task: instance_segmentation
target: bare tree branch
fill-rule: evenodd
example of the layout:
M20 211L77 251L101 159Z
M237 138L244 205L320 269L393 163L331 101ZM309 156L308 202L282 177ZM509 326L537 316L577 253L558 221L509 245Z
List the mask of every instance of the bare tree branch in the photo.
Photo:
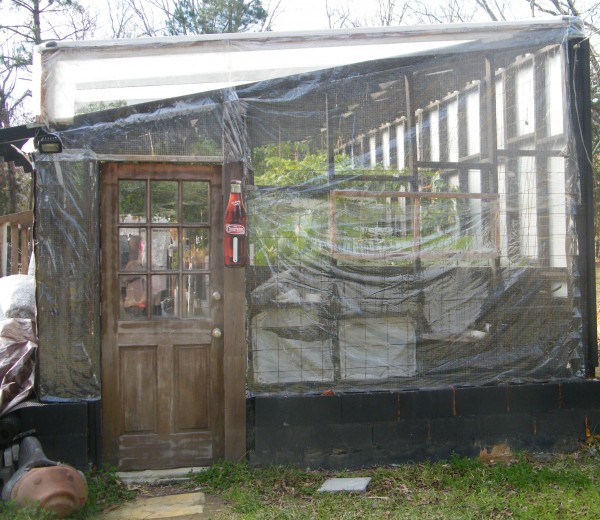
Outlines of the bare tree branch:
M172 7L168 2L160 0L126 0L126 2L132 10L136 21L140 24L141 33L140 36L161 36L165 34L165 24L159 29L155 21L154 14L159 12L163 21L172 15Z
M261 27L260 32L271 31L275 22L278 17L283 11L282 4L283 0L271 0L265 5L265 9L268 13L268 17L264 22Z
M488 15L492 21L498 21L498 18L493 10L488 4L487 0L476 0L477 5L479 5Z

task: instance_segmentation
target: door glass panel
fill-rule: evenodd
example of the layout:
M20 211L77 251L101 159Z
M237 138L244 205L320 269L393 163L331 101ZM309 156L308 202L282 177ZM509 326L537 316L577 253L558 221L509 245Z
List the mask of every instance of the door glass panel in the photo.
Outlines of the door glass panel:
M146 230L142 228L119 228L119 269L128 271L137 270L145 270L146 264Z
M118 239L120 298L120 319L127 320L155 319L210 318L209 276L210 262L210 183L206 181L147 180L119 180L119 216Z
M176 270L180 268L179 263L179 249L178 228L175 227L171 228L156 228L152 229L152 270Z
M119 183L119 221L122 223L133 222L146 223L146 209L146 181L126 180L121 180Z
M174 223L178 222L178 182L174 181L151 181L151 201L152 223Z
M170 318L179 316L180 307L178 285L178 275L152 275L152 316L158 318Z
M208 253L209 249L209 229L205 228L184 228L183 231L183 270L201 270L208 269L209 263Z
M182 222L187 224L196 223L206 223L210 221L210 198L209 183L204 181L184 181L182 184Z
M183 301L182 318L193 317L210 317L210 294L209 275L204 274L183 275Z
M146 298L147 290L146 292L147 278L143 275L128 275L119 277L120 291L120 306L119 315L120 319L128 320L137 319L142 319L146 318Z

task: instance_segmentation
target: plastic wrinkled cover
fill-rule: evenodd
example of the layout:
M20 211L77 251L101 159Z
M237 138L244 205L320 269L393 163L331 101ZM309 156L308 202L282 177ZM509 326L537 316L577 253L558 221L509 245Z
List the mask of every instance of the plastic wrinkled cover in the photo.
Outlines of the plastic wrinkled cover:
M0 278L0 319L11 318L24 318L34 320L36 316L35 289L35 280L34 276L17 274Z
M41 387L54 396L98 394L99 343L93 312L98 304L97 281L97 170L90 165L101 155L171 156L244 163L249 235L246 275L247 305L248 386L253 393L436 387L445 385L537 381L585 376L584 324L589 319L579 267L582 201L576 153L582 142L571 121L568 40L583 35L576 18L525 23L428 27L349 33L290 35L286 40L262 35L265 50L306 48L329 56L305 70L302 52L288 54L289 67L271 68L259 82L230 68L211 85L179 97L132 104L126 88L118 108L75 115L68 128L56 127L68 153L42 164L37 196L53 220L65 227L54 237L56 224L38 229L37 274L45 272L39 293L48 310L40 328L40 341L66 319L74 329L69 341L53 341L59 357L42 371ZM234 36L227 46L207 38L231 59L260 57L259 40ZM85 61L85 46L80 55L59 47L42 55L55 71L75 56ZM189 69L169 81L184 83L196 72ZM56 279L67 280L69 291L56 291ZM126 54L126 43L107 50ZM58 183L59 167L70 170ZM354 60L339 49L356 51ZM77 365L76 376L64 367ZM154 51L170 43L157 41Z
M54 161L50 155L47 160L36 161L35 211L36 227L35 249L39 348L40 356L38 393L41 400L96 398L100 396L100 348L99 237L97 167L82 152L73 154L63 153L60 161Z
M0 320L0 416L7 414L17 405L34 394L35 355L37 343L33 328L33 320L23 318L10 318Z

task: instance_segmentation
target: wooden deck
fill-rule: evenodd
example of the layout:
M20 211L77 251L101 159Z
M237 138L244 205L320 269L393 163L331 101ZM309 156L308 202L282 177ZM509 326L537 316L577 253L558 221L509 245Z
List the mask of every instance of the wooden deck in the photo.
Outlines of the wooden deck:
M0 216L0 277L15 274L27 274L32 251L33 251L33 211L26 211L18 213Z

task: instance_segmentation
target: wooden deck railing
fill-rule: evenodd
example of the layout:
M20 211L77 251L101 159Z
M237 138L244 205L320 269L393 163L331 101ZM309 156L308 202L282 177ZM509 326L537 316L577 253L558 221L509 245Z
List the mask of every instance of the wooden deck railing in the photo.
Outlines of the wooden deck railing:
M33 211L26 211L18 213L0 216L0 277L15 274L27 274L30 259L33 248Z

